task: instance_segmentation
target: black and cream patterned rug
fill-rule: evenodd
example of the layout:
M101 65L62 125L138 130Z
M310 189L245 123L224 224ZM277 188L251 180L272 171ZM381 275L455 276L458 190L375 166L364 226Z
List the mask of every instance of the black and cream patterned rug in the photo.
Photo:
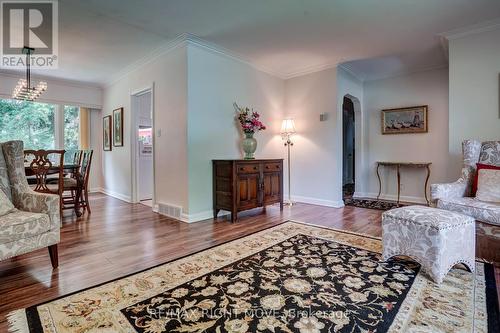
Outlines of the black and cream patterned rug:
M377 238L293 222L288 222L156 267L51 301L14 312L9 315L10 331L15 332L138 332L150 333L173 332L298 332L307 333L330 332L401 332L414 331L437 332L492 332L498 321L498 303L492 265L478 262L475 276L460 267L452 269L441 285L434 285L413 261L400 259L380 263L381 240Z
M396 202L380 200L372 199L349 198L344 198L344 204L347 206L351 206L363 208L382 210L386 211L398 207L405 206L405 204L401 204L398 206Z

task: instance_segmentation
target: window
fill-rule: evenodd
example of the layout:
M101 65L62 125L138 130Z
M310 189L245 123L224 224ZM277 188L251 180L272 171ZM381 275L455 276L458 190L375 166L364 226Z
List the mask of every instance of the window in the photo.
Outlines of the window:
M76 106L66 106L43 103L22 101L7 99L0 99L0 142L15 140L22 140L26 149L64 149L67 151L65 155L66 160L71 160L74 152L80 148L80 108Z
M73 152L79 149L79 107L73 106L64 106L64 149L68 152L67 155L72 155Z
M53 149L56 147L55 136L55 112L56 106L50 104L20 101L5 99L0 99L0 142L12 140L20 140L24 141L25 149Z

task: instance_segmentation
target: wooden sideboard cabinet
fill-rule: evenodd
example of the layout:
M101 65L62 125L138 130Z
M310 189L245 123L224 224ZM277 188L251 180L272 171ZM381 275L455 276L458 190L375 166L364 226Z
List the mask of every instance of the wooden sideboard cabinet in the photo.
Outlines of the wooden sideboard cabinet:
M264 207L271 204L280 203L280 209L283 209L283 159L260 159L258 160L213 160L213 200L214 218L216 218L220 210L226 210L231 212L231 221L236 222L238 212L258 207Z

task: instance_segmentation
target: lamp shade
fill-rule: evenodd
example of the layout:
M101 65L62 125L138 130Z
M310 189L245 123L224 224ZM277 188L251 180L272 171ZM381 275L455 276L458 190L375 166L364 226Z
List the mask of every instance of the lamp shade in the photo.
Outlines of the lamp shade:
M280 134L285 135L290 135L295 133L296 131L294 121L293 119L284 119L282 122L282 124Z

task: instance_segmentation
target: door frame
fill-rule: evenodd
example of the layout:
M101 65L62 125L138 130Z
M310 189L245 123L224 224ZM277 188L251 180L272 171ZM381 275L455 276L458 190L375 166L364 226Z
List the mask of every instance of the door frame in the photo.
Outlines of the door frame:
M156 181L155 183L156 176L155 163L156 159L155 120L154 93L154 81L151 84L141 89L136 90L130 93L131 119L131 173L132 203L139 203L138 196L138 180L139 160L138 133L139 125L136 101L137 97L146 93L150 92L151 104L152 136L153 142L153 182L152 205L152 210L156 205Z

